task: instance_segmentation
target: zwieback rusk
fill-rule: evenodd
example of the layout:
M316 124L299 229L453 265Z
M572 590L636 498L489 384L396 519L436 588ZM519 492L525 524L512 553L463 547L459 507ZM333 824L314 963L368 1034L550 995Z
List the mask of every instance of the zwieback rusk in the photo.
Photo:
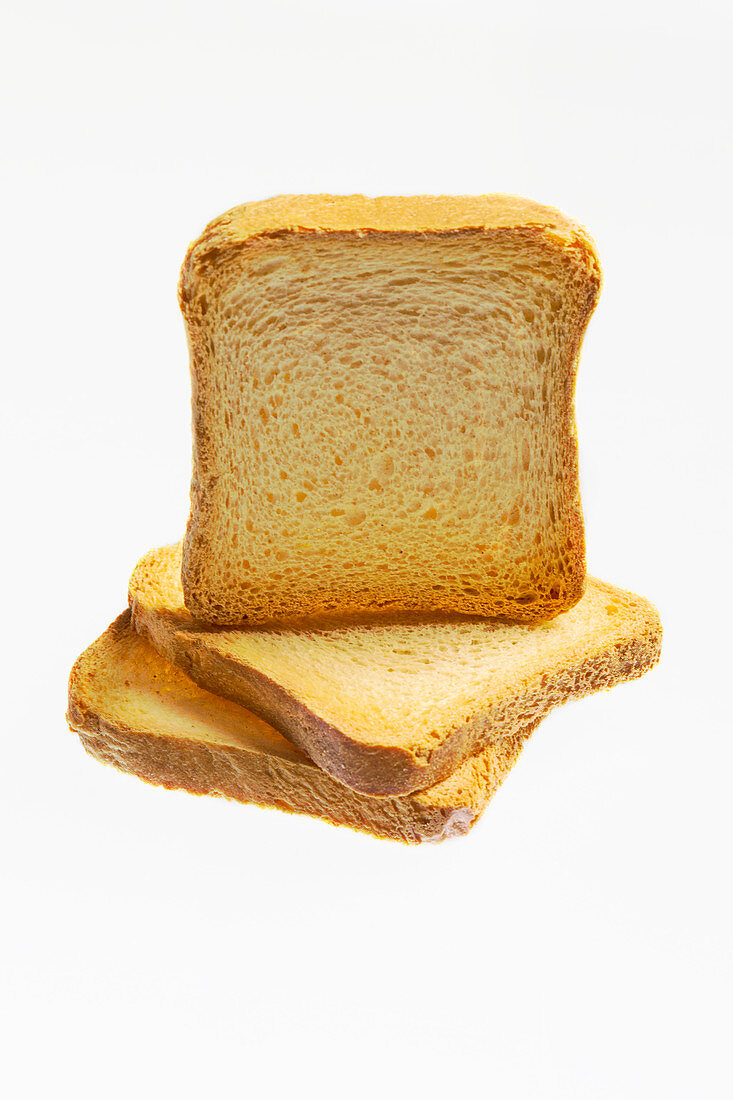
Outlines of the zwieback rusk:
M262 717L340 781L358 791L381 796L401 794L437 784L470 757L502 739L514 737L561 703L639 676L658 661L661 643L659 614L646 599L588 577L582 599L573 609L546 623L533 626L457 617L421 619L403 617L362 623L324 620L281 629L207 627L195 621L184 605L180 576L180 545L149 552L135 568L128 588L133 626L168 660L178 665L202 687L244 705Z
M491 747L464 764L446 781L428 790L402 797L374 798L354 792L314 765L304 754L258 717L236 704L204 691L162 657L129 626L129 612L125 612L79 657L70 676L68 720L91 755L154 784L201 794L217 794L241 801L312 815L379 836L408 842L435 841L464 834L473 825L516 760L528 730Z
M178 290L190 348L194 437L191 509L182 561L185 605L201 622L259 624L316 615L405 611L462 613L537 623L571 607L581 597L585 567L573 399L579 348L602 283L597 255L587 232L555 209L505 194L470 197L384 197L304 195L243 204L213 221L187 252Z

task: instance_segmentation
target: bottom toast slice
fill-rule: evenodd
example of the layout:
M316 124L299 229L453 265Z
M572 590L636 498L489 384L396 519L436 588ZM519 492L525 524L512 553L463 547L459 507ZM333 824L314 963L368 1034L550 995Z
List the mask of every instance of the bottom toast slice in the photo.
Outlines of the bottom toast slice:
M438 841L468 832L518 758L523 742L538 722L498 742L463 763L451 776L433 787L408 795L379 798L355 792L320 768L267 723L243 707L200 688L176 667L168 663L130 627L130 613L126 610L79 658L71 671L67 720L91 755L154 784L201 794L212 794L317 817L378 836L410 843Z

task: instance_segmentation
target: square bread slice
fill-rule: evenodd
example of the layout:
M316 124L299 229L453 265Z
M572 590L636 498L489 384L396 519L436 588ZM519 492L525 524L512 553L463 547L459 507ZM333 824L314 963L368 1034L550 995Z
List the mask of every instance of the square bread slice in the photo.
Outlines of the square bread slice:
M505 624L481 619L397 617L364 623L321 620L286 629L207 627L195 621L184 605L180 577L180 545L148 553L134 570L129 589L133 626L168 660L178 665L201 686L250 708L302 749L321 767L355 790L372 795L396 795L435 785L485 746L515 735L565 701L640 676L659 660L661 628L657 612L647 600L589 577L582 600L571 610L543 625Z
M394 798L374 798L352 791L318 768L303 753L262 720L238 705L201 690L179 670L165 661L130 626L127 611L77 660L70 676L68 722L91 755L154 784L201 794L218 794L237 800L314 816L378 836L413 843L437 841L467 833L517 759L527 730L494 746L468 761L443 783L420 793Z
M313 615L392 611L447 611L537 623L571 607L581 596L585 566L573 401L578 351L602 282L596 252L586 232L558 211L511 196L375 198L317 195L281 197L238 207L212 222L187 253L178 290L190 347L194 441L191 507L183 560L185 606L203 622L259 624Z

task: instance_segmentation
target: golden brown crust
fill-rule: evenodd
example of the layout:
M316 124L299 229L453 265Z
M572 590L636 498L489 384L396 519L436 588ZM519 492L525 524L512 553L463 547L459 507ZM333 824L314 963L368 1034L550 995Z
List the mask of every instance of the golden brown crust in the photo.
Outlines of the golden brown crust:
M153 784L194 793L219 795L240 801L318 817L380 837L411 843L435 841L467 833L518 757L529 728L496 751L487 751L447 782L419 794L398 798L376 799L350 791L303 756L294 755L286 744L282 753L250 740L251 718L242 709L199 690L178 671L168 667L130 627L127 611L75 663L69 682L68 722L90 755ZM157 709L158 721L145 711L150 698ZM221 737L222 717L227 719L228 733ZM207 721L207 710L212 716L213 733Z
M182 306L188 298L188 283L201 265L218 261L222 252L260 238L288 233L395 234L429 234L520 229L535 231L556 247L574 257L580 267L592 273L590 283L595 285L595 298L600 288L600 268L592 239L584 228L557 210L522 197L504 194L469 196L398 196L324 195L284 195L240 205L211 221L189 248L182 268L180 290Z

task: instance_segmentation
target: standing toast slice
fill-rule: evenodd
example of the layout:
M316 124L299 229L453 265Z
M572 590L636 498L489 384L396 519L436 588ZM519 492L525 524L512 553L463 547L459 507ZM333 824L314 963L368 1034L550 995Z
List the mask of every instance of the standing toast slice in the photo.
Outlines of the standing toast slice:
M379 836L411 843L440 840L467 833L517 759L527 730L471 759L446 781L418 794L382 800L354 792L314 765L303 753L255 715L237 705L200 689L179 670L162 659L130 626L127 611L77 660L70 677L68 720L91 755L154 784L201 794L217 794L241 801L312 815Z
M533 626L463 618L371 620L370 624L322 620L287 629L207 627L195 621L184 606L180 578L180 545L151 552L135 568L129 590L133 625L159 652L208 690L232 699L260 715L325 769L351 788L372 795L395 795L434 785L486 746L517 734L563 702L639 676L658 661L662 629L656 609L643 598L589 577L580 603L549 622Z
M178 289L190 347L194 441L191 510L182 562L186 607L203 622L257 624L305 616L390 611L453 612L537 623L571 607L581 596L585 566L573 401L578 351L601 286L598 259L587 232L555 210L511 196L379 198L320 196L284 196L239 207L213 221L188 251Z

